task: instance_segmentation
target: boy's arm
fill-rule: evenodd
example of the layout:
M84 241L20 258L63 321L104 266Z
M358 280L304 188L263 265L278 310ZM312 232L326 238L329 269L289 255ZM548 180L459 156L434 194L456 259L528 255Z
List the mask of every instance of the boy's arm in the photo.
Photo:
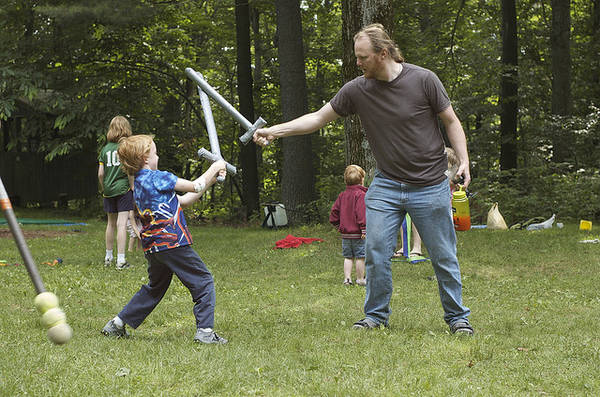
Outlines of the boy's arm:
M357 197L355 208L355 218L357 223L361 230L361 234L363 237L366 233L366 208L365 204L364 195L362 195Z
M189 206L199 199L209 187L213 185L216 181L216 177L220 174L225 176L225 162L221 160L212 164L208 170L198 178L193 181L186 180L178 177L174 190L186 192L188 193L178 197L181 206L185 207Z
M140 230L138 228L134 213L133 209L132 211L131 209L129 212L129 220L132 228L137 237L137 238L141 238L140 234Z
M340 221L339 212L340 206L339 201L340 203L339 195L331 209L329 220L331 224L337 228L339 227Z
M100 189L101 192L105 191L104 190L103 182L104 176L104 167L103 163L99 163L98 170L98 177Z

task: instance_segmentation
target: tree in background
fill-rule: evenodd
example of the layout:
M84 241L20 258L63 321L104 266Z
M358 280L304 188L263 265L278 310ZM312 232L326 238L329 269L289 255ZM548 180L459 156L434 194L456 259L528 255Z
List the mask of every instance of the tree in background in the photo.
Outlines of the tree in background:
M343 56L342 73L344 82L347 82L362 74L356 65L356 59L354 55L354 35L363 27L373 23L382 23L390 35L392 35L394 26L392 22L392 3L387 0L349 0L342 2L342 42L344 52ZM356 114L344 119L346 143L345 159L347 164L357 164L367 171L368 181L372 178L375 167L375 162L359 118Z
M502 170L517 169L517 129L518 107L518 47L517 30L516 7L514 0L502 0L502 60L501 91L499 100L501 109L500 112L501 124L500 129L501 133L500 166Z
M196 157L197 148L208 145L197 92L193 84L184 76L183 68L190 66L203 73L211 85L237 108L252 94L257 113L273 124L281 120L281 77L276 42L276 3L268 0L250 0L254 12L252 36L254 88L242 95L236 76L244 66L237 59L235 0L205 0L198 2L141 2L133 0L99 0L92 2L74 2L70 0L0 1L0 114L1 124L0 144L8 151L30 151L48 160L101 145L109 119L117 113L128 115L136 132L155 134L164 168L190 178L207 166ZM446 87L467 135L474 179L472 187L485 200L499 199L498 192L507 190L498 176L506 166L501 106L514 95L503 95L500 76L509 77L504 71L500 35L503 30L501 2L428 0L382 1L301 0L300 9L304 62L299 68L305 72L308 109L318 109L335 94L346 79L343 67L357 74L351 39L362 24L363 7L393 4L393 20L383 25L396 31L393 35L407 61L434 70ZM530 189L540 185L540 195L506 208L507 212L537 214L537 206L550 208L560 191L541 184L560 178L593 185L600 149L600 0L570 0L571 115L554 117L551 98L561 90L553 88L552 61L556 59L550 46L556 8L551 2L524 0L516 3L518 58L518 117L516 121L516 169L512 168L513 196L526 200ZM346 162L365 164L351 153L362 156L363 135L360 129L346 147L342 119L311 135L311 153L317 201L310 204L324 216L343 183L339 178ZM199 204L198 214L238 220L245 210L238 177L228 178L225 186ZM283 141L259 151L260 199L266 200L282 198ZM239 128L229 115L215 107L214 114L224 157L240 166L243 162L238 141ZM567 158L562 163L552 162L557 136L566 131L572 137ZM296 45L279 37L280 49ZM581 188L580 197L595 188ZM362 16L353 22L348 14ZM342 24L346 45L342 46Z
M239 111L249 120L254 123L253 81L252 77L250 35L250 14L248 0L235 0L236 35L237 51L237 88L240 105ZM257 212L259 208L258 175L257 168L256 146L254 142L250 142L246 145L241 145L240 152L240 157L242 172L243 200L246 210L246 218L253 213ZM246 133L242 129L241 134Z
M571 22L570 11L570 4L571 0L551 0L552 14L552 25L550 38L552 74L552 93L551 114L559 116L569 116L571 113L571 62L570 39ZM570 152L570 145L572 138L568 129L560 128L560 130L554 132L553 149L553 161L558 162L562 162L569 158Z
M307 113L308 109L301 16L299 0L276 0L278 50L281 97L282 122L288 121ZM288 219L292 225L303 221L303 206L315 199L314 188L313 154L310 134L301 136L289 137L281 140L283 156L283 164L281 180L282 198L284 204L288 210Z

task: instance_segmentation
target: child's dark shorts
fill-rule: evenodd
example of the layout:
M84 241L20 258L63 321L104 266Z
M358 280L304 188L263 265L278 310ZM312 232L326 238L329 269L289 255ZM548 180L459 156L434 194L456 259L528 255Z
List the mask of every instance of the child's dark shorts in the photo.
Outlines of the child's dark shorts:
M118 196L107 198L105 197L103 201L104 210L106 213L110 213L127 212L134 209L134 203L133 194L132 190L128 190L126 193Z
M344 258L365 258L365 239L350 239L342 238L342 254Z

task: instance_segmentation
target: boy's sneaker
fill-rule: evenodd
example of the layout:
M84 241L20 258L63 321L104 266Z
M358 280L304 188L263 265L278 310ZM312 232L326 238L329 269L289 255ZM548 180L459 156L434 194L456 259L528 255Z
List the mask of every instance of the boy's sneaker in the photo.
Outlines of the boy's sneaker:
M209 344L225 344L228 342L227 339L220 337L216 332L212 331L205 331L198 329L196 333L194 338L194 342Z
M130 267L131 266L128 262L124 262L122 263L117 263L116 265L116 269L119 270L125 269Z
M380 328L380 324L374 321L367 317L365 317L365 318L354 323L352 327L354 329L376 329Z
M356 279L356 284L360 286L366 286L366 279Z
M450 325L450 330L452 334L463 335L471 336L475 333L472 327L466 319L461 319Z
M101 332L103 335L112 337L121 338L125 338L129 337L129 333L126 331L125 326L121 327L119 327L115 324L113 319L111 319L104 327Z
M113 259L105 258L104 262L104 266L108 267L111 266L112 260Z

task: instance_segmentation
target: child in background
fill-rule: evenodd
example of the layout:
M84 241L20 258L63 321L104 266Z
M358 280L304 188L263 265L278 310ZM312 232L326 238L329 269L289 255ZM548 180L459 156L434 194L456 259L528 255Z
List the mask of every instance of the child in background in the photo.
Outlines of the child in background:
M344 176L344 180L346 184L346 190L340 193L331 210L329 219L331 224L336 227L341 234L342 240L342 254L344 257L344 285L352 285L352 280L351 275L353 264L356 266L356 283L362 286L366 285L365 272L365 239L366 227L365 204L364 200L367 188L363 186L364 182L365 172L360 166L354 165L350 165L345 169Z
M98 177L101 191L103 195L104 209L107 214L107 224L105 235L106 252L104 262L105 266L110 266L113 260L113 245L116 230L117 244L117 256L116 269L122 269L130 267L126 260L125 251L127 236L127 222L129 211L133 210L133 197L127 176L120 167L119 157L117 152L119 139L132 136L131 125L124 116L115 116L110 123L106 138L108 143L100 150L99 158Z
M459 160L454 151L451 147L446 147L445 152L447 156L448 168L445 175L448 177L450 185L451 193L456 190L458 181L456 178L456 174L460 164ZM413 222L412 225L413 247L410 251L409 262L416 263L427 260L428 259L422 256L422 242L418 231ZM394 258L402 257L404 256L403 247L394 253ZM403 232L400 228L400 245L403 240Z
M446 174L449 180L451 192L452 194L456 190L457 186L460 181L456 174L458 170L460 163L458 158L454 150L450 147L446 147L445 150L446 156L447 154L448 168Z
M141 247L141 242L140 231L142 226L139 218L135 216L135 211L129 211L129 217L127 221L127 230L129 235L128 252L137 251L138 246Z
M142 224L141 236L142 244L148 264L148 284L142 286L120 313L108 322L101 331L104 335L118 337L128 337L125 324L135 329L140 325L162 299L169 286L174 273L189 290L195 304L193 310L196 322L195 342L210 344L223 344L228 342L213 331L214 322L215 294L213 277L191 245L192 241L182 209L196 202L208 188L214 184L218 175L225 175L225 161L216 161L199 179L192 181L179 178L172 173L157 170L159 157L152 137L148 135L135 135L121 141L118 152L123 166L127 173L134 176L134 198ZM188 192L180 196L175 191Z
M421 262L429 260L422 255L422 241L417 229L415 225L411 221L412 250L411 248L409 252L408 261L414 264ZM393 258L404 258L404 247L402 247L404 236L403 230L404 229L400 228L400 234L399 243L401 248L394 253ZM408 243L410 244L410 240Z

